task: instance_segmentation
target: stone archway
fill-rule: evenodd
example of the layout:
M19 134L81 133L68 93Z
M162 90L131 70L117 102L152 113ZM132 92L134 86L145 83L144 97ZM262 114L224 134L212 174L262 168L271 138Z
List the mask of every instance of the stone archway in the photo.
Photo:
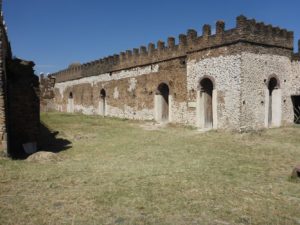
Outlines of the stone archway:
M106 91L103 89L101 89L100 94L99 109L99 114L103 116L107 115L106 114Z
M74 113L74 101L73 94L71 91L69 94L67 108L67 112L70 113Z
M158 87L156 92L155 99L155 117L156 121L161 122L168 122L169 120L169 95L170 91L169 86L165 83L161 83Z
M279 127L281 124L281 92L279 80L274 76L272 76L267 83L267 101L268 99L266 106L266 119L267 117L266 123L267 127Z

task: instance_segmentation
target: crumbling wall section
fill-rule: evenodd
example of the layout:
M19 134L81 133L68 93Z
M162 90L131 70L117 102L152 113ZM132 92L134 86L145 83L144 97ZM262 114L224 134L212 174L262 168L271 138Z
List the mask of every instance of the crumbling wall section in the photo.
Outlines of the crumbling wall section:
M7 88L7 69L6 67L7 61L11 60L12 56L11 48L8 39L7 35L5 22L3 17L2 8L2 1L0 1L0 9L1 13L0 18L0 140L2 143L2 147L4 152L7 152L7 147L8 149L7 142L7 125L8 121L7 114L7 92L6 94Z
M2 11L2 1L0 1L0 9L1 13L0 18L0 140L2 143L3 153L14 158L21 158L26 156L23 144L30 143L36 143L39 129L39 84L37 76L34 75L33 67L34 63L18 59L12 57L12 51L9 43Z
M44 112L50 111L54 111L55 110L54 97L55 97L54 92L55 78L50 76L49 77L45 77L42 73L42 75L40 75L40 110Z
M8 76L7 79L7 107L8 117L9 145L8 152L11 157L16 158L22 158L27 156L23 145L29 143L33 143L37 144L40 122L39 109L40 105L39 98L39 81L37 76L35 76L33 71L34 63L30 61L26 61L15 58L7 63Z

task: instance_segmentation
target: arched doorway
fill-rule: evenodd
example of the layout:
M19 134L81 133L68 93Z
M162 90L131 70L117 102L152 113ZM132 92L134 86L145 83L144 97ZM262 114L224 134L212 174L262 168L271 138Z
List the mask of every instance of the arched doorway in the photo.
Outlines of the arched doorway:
M103 116L105 116L106 112L106 91L103 89L101 89L100 94L99 109L99 114Z
M300 124L300 95L293 95L292 97L291 95L294 111L294 123L296 124Z
M268 117L267 123L268 127L276 127L281 125L281 92L279 82L277 78L275 77L271 77L268 82L267 84L268 90L268 95L267 114L267 119Z
M73 94L71 91L69 94L67 108L67 112L72 113L74 112L74 101Z
M203 119L202 118L204 128L212 128L213 126L213 92L214 86L212 81L208 78L205 78L200 81L200 96L202 109L202 113Z
M155 99L155 113L156 121L161 122L165 122L169 121L169 86L165 83L161 83L158 87L156 92Z

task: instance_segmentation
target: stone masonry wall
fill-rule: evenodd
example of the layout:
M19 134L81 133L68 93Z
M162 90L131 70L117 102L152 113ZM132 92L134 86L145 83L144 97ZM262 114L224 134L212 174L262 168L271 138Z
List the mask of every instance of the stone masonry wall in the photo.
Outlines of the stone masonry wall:
M1 14L0 17L0 142L2 142L2 147L4 151L7 151L7 119L8 121L7 114L7 110L6 112L7 107L6 98L7 98L6 89L6 85L7 73L6 64L7 60L11 59L12 55L9 41L8 40L5 23L4 21L3 14ZM0 1L0 10L2 13L2 1Z
M0 0L0 9L1 13L0 20L0 140L2 143L2 153L10 156L13 158L22 158L26 156L23 146L23 144L37 142L37 138L39 131L39 86L38 77L34 75L33 67L34 63L18 59L12 57L12 53L6 30L2 9L2 0Z
M176 59L156 64L112 73L108 73L65 82L57 83L54 89L55 97L54 101L58 111L67 111L69 95L72 91L74 102L74 111L86 114L99 114L100 91L104 89L106 93L106 115L124 118L147 120L154 120L154 97L157 91L159 84L166 83L169 87L174 106L172 112L173 117L175 121L182 121L183 114L180 108L177 109L176 105L185 104L186 94L186 65L184 59Z
M239 129L240 107L240 90L241 62L241 55L227 55L215 57L211 57L201 58L201 55L207 55L208 52L202 52L202 54L196 54L190 55L188 63L188 74L187 85L188 91L190 95L189 101L196 101L195 95L191 94L199 89L200 80L205 77L210 78L214 83L214 89L216 90L217 98L217 108L218 128L227 129ZM196 123L196 116L195 115L189 119L194 120L190 122Z
M300 60L298 61L293 61L292 64L292 75L291 79L292 79L294 84L293 87L293 91L294 95L300 95Z
M34 63L33 62L16 59L12 59L7 64L7 70L8 74L7 81L7 102L8 124L8 129L9 133L8 135L9 147L8 152L11 157L16 158L20 158L27 157L23 147L23 144L30 143L37 143L40 124L39 108L40 104L39 99L39 81L33 70Z
M263 45L267 47L276 47L280 49L286 49L293 50L293 32L282 29L261 23L259 23L254 20L250 20L243 16L239 16L236 20L236 27L229 30L225 30L225 23L222 21L217 21L216 26L216 33L212 34L210 25L204 25L202 31L202 36L198 36L197 30L189 29L186 34L180 34L178 44L176 44L174 37L169 37L167 41L167 47L162 40L157 42L157 47L154 43L150 43L147 48L144 46L123 52L118 55L117 54L87 63L80 65L76 65L50 75L56 77L56 81L57 83L89 76L93 76L110 72L119 71L131 68L153 64L177 58L186 57L189 53L233 45L239 43L252 43L258 45Z
M75 112L81 112L87 114L100 114L100 90L104 89L106 93L106 115L124 118L149 120L154 119L154 96L160 83L166 83L170 89L170 121L197 126L199 122L199 96L200 91L199 86L201 78L210 78L214 84L213 104L215 104L214 115L214 128L239 130L258 129L265 127L266 117L266 83L271 76L275 76L280 80L282 99L282 124L292 124L293 108L291 104L291 95L298 93L299 85L298 77L300 53L293 54L293 32L250 20L243 16L239 16L236 21L236 27L225 31L225 23L221 21L216 22L216 33L212 34L210 25L203 25L202 36L198 36L197 31L191 29L185 34L179 35L179 43L175 44L175 38L169 36L166 47L163 41L158 41L156 46L151 42L146 49L143 45L138 49L128 50L119 54L80 65L73 65L66 69L50 75L51 79L55 78L54 92L54 98L49 100L57 110L66 112L71 109L69 97L71 92L73 96L72 105Z
M265 128L265 120L268 113L265 113L266 95L268 95L268 88L267 83L270 77L275 77L279 79L282 98L281 104L282 112L282 124L291 124L293 121L293 108L290 95L294 93L295 87L292 77L291 62L289 57L274 55L262 54L242 53L242 67L243 75L242 73L243 85L241 98L244 103L242 109L242 116L241 120L243 129Z

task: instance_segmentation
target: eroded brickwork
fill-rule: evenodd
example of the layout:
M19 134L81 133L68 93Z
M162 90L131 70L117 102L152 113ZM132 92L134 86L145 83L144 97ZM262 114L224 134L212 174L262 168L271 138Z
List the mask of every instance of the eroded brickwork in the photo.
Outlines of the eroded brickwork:
M23 144L30 143L34 143L36 144L39 131L39 109L40 105L39 100L39 86L38 77L34 75L33 67L34 63L33 62L21 60L13 57L8 39L2 11L2 1L0 1L0 9L1 13L0 22L0 35L1 39L0 46L0 121L0 139L2 142L2 150L1 152L14 158L21 158L26 157L26 155Z

